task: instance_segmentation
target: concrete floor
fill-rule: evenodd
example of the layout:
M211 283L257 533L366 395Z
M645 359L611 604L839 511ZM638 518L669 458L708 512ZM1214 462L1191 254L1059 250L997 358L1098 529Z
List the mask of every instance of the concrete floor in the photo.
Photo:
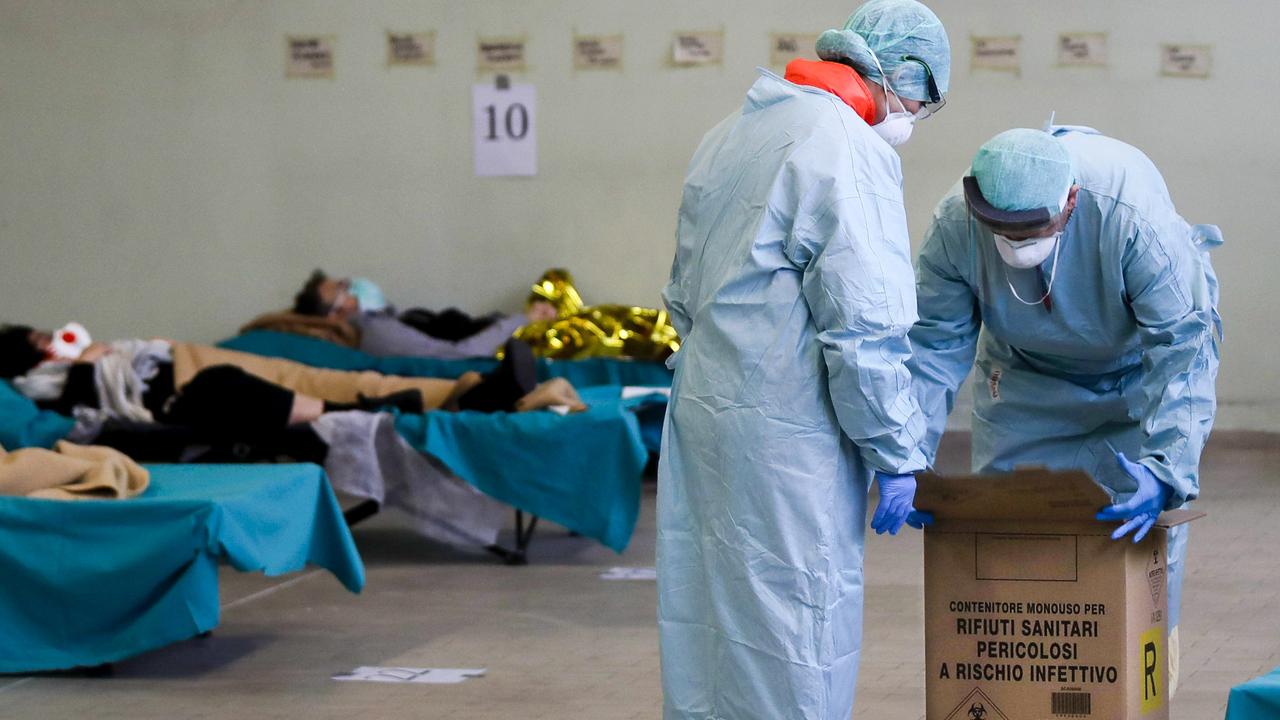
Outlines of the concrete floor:
M608 566L652 566L654 541L653 492L649 485L635 539L623 557L550 526L538 531L529 568L506 568L483 556L463 554L423 542L389 517L376 517L355 530L368 570L368 587L362 596L349 595L327 573L311 572L275 579L223 571L224 621L212 637L184 642L117 665L113 677L0 677L0 718L165 718L335 718L489 720L496 718L620 720L659 717L661 709L655 619L655 588L652 582L604 582L597 575ZM1203 461L1204 500L1198 506L1211 514L1192 531L1184 610L1182 684L1172 706L1172 720L1222 718L1229 687L1280 664L1280 563L1273 554L1280 538L1280 438L1273 435L1216 434ZM865 638L855 717L895 720L923 718L922 578L919 534L870 539L867 548ZM487 668L489 675L457 685L396 685L333 682L329 676L362 665ZM948 439L941 464L947 470L967 465L964 437Z

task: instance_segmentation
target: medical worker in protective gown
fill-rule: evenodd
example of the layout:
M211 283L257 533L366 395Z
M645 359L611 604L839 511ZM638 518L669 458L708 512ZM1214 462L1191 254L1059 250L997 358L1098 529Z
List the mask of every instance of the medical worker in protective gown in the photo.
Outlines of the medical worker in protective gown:
M1008 471L1021 464L1084 469L1111 491L1118 503L1099 514L1099 519L1120 522L1113 537L1142 539L1160 512L1184 505L1199 494L1198 463L1216 412L1215 379L1219 362L1218 286L1207 252L1222 241L1217 226L1188 224L1176 211L1160 172L1140 150L1085 127L1051 126L1047 130L1017 129L999 134L979 150L968 173L938 205L916 264L920 318L910 336L914 351L910 366L920 407L928 417L927 457L931 462L958 388L976 362L971 456L975 472ZM1168 552L1170 690L1176 688L1179 614L1186 544L1186 525L1171 531Z
M852 710L861 639L863 541L868 487L875 474L881 496L871 527L894 534L911 516L916 472L925 468L923 420L911 392L907 333L917 317L899 157L893 147L906 141L916 123L940 107L949 81L950 49L939 18L915 0L872 0L857 10L843 29L825 32L816 47L823 62L792 61L785 79L762 70L742 107L706 134L688 169L678 221L676 257L663 298L684 344L671 361L675 374L659 469L658 548L659 611L665 719L848 720Z

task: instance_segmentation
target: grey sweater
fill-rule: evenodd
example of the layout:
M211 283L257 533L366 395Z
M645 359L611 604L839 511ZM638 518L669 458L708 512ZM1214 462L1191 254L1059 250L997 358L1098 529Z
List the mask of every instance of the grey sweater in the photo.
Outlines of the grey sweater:
M432 337L402 322L393 315L385 313L364 313L353 317L352 321L361 331L360 350L374 356L410 356L443 359L462 359L478 357L492 357L516 330L528 322L522 315L504 316L476 335L457 341L450 341Z

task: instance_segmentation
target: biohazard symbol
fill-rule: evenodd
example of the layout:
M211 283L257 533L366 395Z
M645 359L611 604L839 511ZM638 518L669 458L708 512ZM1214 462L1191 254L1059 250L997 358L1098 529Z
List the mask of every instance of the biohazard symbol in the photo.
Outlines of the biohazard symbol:
M1160 608L1162 604L1160 599L1165 587L1166 569L1161 557L1160 545L1156 543L1152 550L1152 555L1147 567L1147 574L1154 607Z
M981 689L974 688L943 720L1010 720Z

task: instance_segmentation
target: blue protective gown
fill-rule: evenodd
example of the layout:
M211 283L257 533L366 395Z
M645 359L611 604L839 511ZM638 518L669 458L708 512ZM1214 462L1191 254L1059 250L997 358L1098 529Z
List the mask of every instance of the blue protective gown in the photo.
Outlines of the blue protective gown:
M852 708L861 634L863 540L867 487L873 470L899 473L923 469L923 420L909 388L907 333L917 316L899 158L852 109L826 91L800 87L762 70L743 107L708 133L690 163L679 216L676 258L663 298L684 343L672 360L675 372L659 467L657 562L665 719L848 720Z
M959 183L939 203L916 265L920 319L910 334L914 352L910 365L920 406L928 418L930 463L958 388L976 362L972 443L974 471L1007 471L1024 464L1084 469L1121 500L1131 494L1136 485L1116 464L1111 447L1142 463L1174 489L1173 504L1183 504L1199 495L1198 462L1216 412L1215 380L1219 362L1218 284L1206 251L1222 241L1216 226L1190 226L1174 209L1164 180L1149 159L1137 149L1088 128L1056 126L1050 130L1068 146L1079 189L1076 208L1061 239L1050 309L1018 303L1008 287L1005 274L1024 299L1035 300L1044 293L1036 269L1017 270L1002 263L991 233L969 215ZM1169 628L1177 627L1186 544L1185 525L1171 533L1169 553ZM1040 268L1046 282L1055 267L1052 256Z

